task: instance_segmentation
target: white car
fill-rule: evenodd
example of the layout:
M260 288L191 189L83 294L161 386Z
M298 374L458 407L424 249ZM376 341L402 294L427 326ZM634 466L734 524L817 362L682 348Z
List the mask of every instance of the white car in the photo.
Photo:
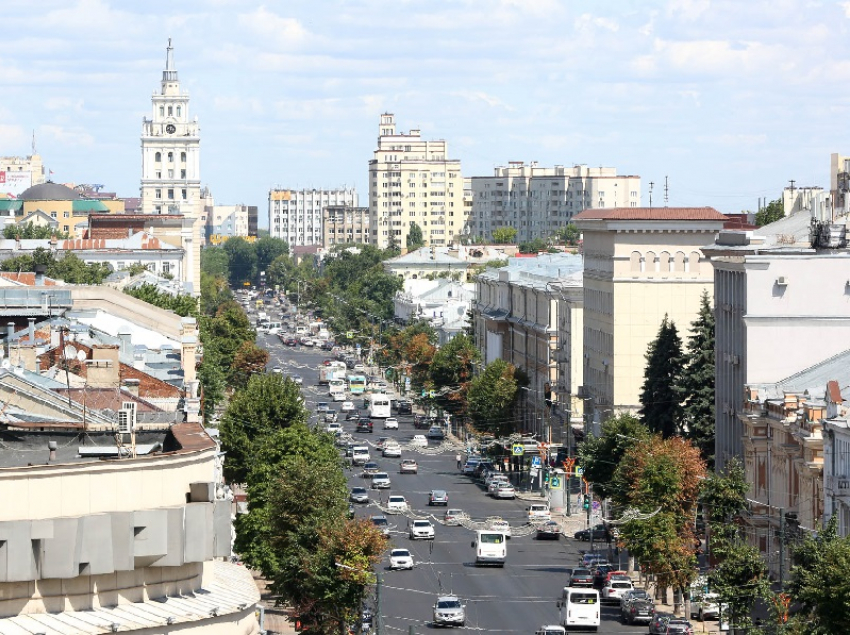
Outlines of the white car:
M275 366L273 369L273 373L278 374L282 373L282 368L279 366Z
M338 435L342 434L343 430L342 425L336 422L331 422L326 426L326 431L331 434Z
M428 440L424 435L418 434L414 435L410 443L411 446L416 447L428 447Z
M392 495L388 497L387 507L388 511L392 511L398 513L406 511L408 508L408 504L405 497L401 495Z
M299 375L293 375L292 379L296 385L302 385L303 383L303 378Z
M513 485L509 483L499 483L499 484L496 490L493 494L493 497L497 499L510 499L512 500L516 498L516 491Z
M634 589L633 583L629 580L618 577L609 580L600 593L600 603L608 602L615 603L619 603L621 596L626 592Z
M401 446L397 443L388 443L384 445L382 452L383 457L390 458L401 458Z
M366 368L365 369L365 365L358 363L353 366L352 370L356 372L365 372Z
M391 417L384 420L383 429L399 429L399 423L396 418Z
M390 553L390 569L397 570L405 569L408 570L413 570L414 564L412 556L408 549L393 549Z
M487 520L485 525L487 529L500 532L504 534L510 539L512 534L510 524L505 520L501 518L491 518Z
M433 524L428 520L412 520L409 526L409 536L411 540L422 539L429 539L433 540L435 536L435 532Z
M539 522L551 521L551 513L548 505L544 503L533 503L526 508L528 520L532 523Z
M391 485L391 481L386 472L377 472L372 475L372 479L371 485L372 489L390 489Z
M349 412L355 410L355 406L353 402L351 401L345 401L341 404L341 408L340 406L342 412Z

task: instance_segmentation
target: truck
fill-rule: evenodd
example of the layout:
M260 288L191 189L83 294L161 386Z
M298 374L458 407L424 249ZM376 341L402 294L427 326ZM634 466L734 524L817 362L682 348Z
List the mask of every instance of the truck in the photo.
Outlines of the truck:
M344 363L335 361L329 364L329 365L321 367L319 373L319 385L329 385L332 380L345 380L347 371Z

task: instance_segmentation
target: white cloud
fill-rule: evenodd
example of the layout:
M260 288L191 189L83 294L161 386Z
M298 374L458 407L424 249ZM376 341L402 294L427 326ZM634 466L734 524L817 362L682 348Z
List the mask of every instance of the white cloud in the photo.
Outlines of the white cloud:
M511 111L516 109L506 104L500 99L483 91L464 90L462 91L456 91L449 93L452 95L463 99L472 102L484 103L489 106L495 108L499 108Z
M39 128L40 136L45 136L54 140L60 144L72 146L90 146L94 145L95 140L94 136L83 130L78 128L72 129L61 126L53 125L43 125Z
M29 147L30 136L23 128L22 126L10 124L0 124L0 139L2 139L2 147L4 154L13 154L13 150L16 148L24 149Z
M213 105L215 109L224 112L249 112L253 114L264 114L264 109L262 103L259 99L249 99L239 95L234 95L230 96L217 96L213 98Z
M672 17L678 17L685 21L694 22L703 17L711 8L711 0L670 0L667 7L667 14Z
M84 99L74 99L67 97L51 97L46 100L44 105L47 110L68 112L66 111L82 112L84 107Z
M766 44L756 41L739 43L722 40L703 40L671 41L658 38L654 41L653 53L636 57L631 64L633 70L644 76L653 75L659 76L667 73L688 74L693 78L704 76L721 76L726 78L758 75L765 72L774 72L780 69L790 70L792 59L787 56L781 46Z
M238 18L239 25L246 28L263 37L266 44L272 44L280 48L290 48L300 45L308 37L308 32L298 19L281 16L268 10L264 4L252 12L240 14Z
M581 32L593 32L601 29L611 32L617 32L619 29L619 24L615 21L609 18L596 16L586 13L578 17L574 23L575 30Z
M850 2L843 2L838 5L844 10L844 13L845 17L850 18Z
M701 143L729 147L746 147L763 146L768 140L767 134L741 134L725 133L714 136L707 136L703 135L695 137L695 140Z

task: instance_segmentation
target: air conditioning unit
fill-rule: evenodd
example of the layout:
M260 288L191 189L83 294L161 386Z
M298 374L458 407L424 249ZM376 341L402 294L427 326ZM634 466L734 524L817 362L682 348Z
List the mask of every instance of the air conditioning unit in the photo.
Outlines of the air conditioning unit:
M779 286L787 286L788 282L788 281L787 277L783 276L779 276L776 280L776 285Z
M122 409L118 411L118 432L121 434L130 434L134 428L134 413L130 410Z

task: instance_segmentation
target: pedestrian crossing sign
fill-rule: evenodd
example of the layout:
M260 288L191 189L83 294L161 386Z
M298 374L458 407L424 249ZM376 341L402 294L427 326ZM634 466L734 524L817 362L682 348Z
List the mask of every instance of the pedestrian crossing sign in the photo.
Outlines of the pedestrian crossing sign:
M553 475L550 479L550 488L553 489L560 489L562 486L562 482L560 477L558 476Z
M522 444L516 443L512 445L512 455L515 456L522 456L524 453L524 447Z

